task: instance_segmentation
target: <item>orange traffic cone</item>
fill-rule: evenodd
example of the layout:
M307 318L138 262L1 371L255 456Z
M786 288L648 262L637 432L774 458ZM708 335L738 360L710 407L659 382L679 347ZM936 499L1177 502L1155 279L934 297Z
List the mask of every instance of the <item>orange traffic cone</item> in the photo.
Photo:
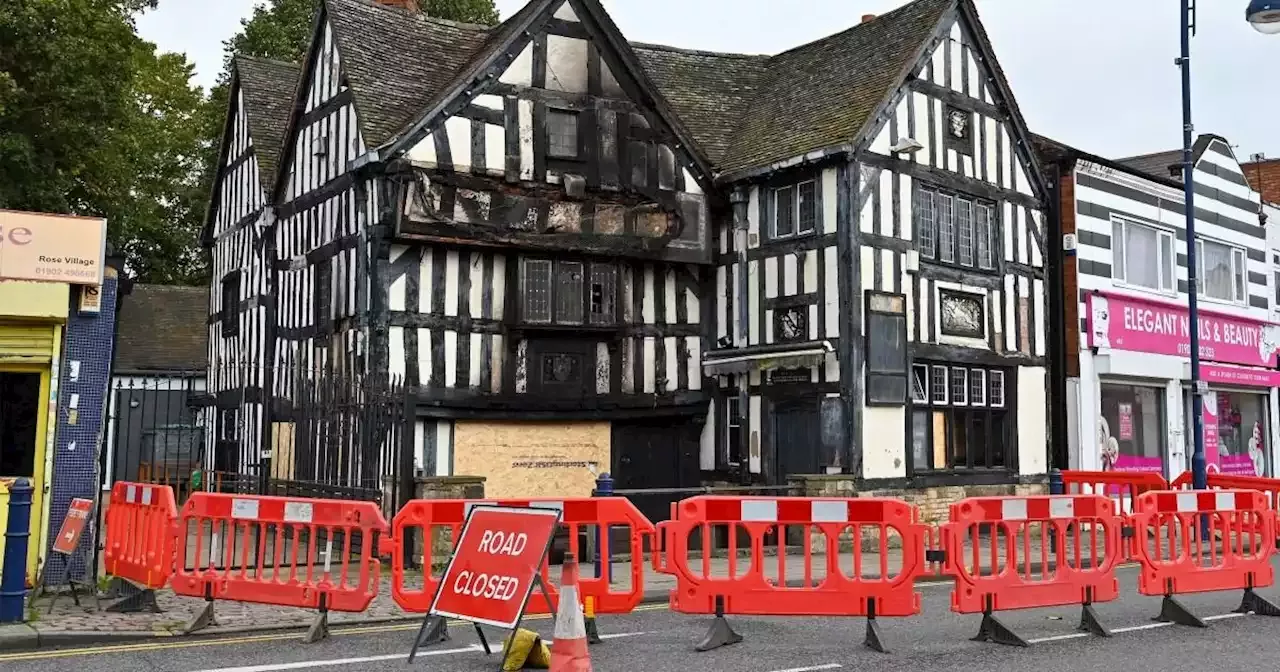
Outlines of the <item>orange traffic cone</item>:
M551 657L550 668L551 672L592 672L584 621L578 595L578 566L575 554L566 553L562 569L559 609L555 621L554 639L551 649Z

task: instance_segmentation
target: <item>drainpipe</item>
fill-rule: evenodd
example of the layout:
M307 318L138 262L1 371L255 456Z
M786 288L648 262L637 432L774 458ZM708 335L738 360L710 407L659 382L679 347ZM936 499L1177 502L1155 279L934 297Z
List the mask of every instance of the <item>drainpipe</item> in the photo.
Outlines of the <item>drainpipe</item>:
M732 206L734 229L734 243L737 254L738 269L736 287L737 311L738 325L735 345L740 348L748 345L749 332L748 271L747 257L749 192L747 187L741 186L733 190L730 199ZM739 462L740 480L744 485L750 483L750 441L749 374L745 372L737 375L740 422L739 430L741 438L740 443L745 454Z

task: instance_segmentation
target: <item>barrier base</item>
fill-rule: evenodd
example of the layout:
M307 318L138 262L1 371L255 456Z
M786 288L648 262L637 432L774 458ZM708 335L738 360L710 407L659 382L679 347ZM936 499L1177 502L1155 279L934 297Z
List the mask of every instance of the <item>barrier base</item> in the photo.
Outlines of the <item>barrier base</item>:
M726 619L722 616L716 616L704 638L695 646L695 651L704 652L724 646L743 642L743 637L734 631Z
M588 644L597 644L603 642L599 634L597 623L595 617L585 618L585 631Z
M871 616L866 619L866 624L864 642L864 646L880 653L889 653L883 643L878 623L874 616Z
M985 612L977 635L971 641L990 642L1009 646L1030 647L1029 643L1005 625L991 612Z
M326 639L329 635L328 611L320 611L303 638L304 642L310 644Z
M134 587L131 593L129 588L119 588L116 596L122 598L106 607L105 611L112 613L139 613L143 612L156 613L163 613L157 602L154 590L140 590Z
M1081 620L1076 630L1083 632L1088 632L1101 637L1111 637L1112 633L1099 620L1092 604L1082 604Z
M1259 595L1251 588L1247 588L1244 593L1240 607L1236 609L1234 613L1253 613L1257 615L1275 617L1280 615L1280 607L1274 603Z
M1165 595L1162 601L1160 614L1152 620L1163 622L1169 622L1194 627L1207 628L1209 624L1191 612L1172 595Z
M184 627L183 634L191 634L212 625L217 625L217 621L214 612L214 601L206 601L204 605L196 615Z

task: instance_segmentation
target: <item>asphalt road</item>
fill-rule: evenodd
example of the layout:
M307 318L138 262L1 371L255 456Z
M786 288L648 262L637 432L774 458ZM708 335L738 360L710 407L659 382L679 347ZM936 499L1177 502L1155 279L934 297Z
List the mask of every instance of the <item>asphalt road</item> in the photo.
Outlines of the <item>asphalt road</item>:
M594 669L601 672L641 671L654 672L797 672L874 669L887 672L948 671L1024 671L1146 669L1174 672L1278 669L1280 658L1280 619L1230 613L1239 605L1239 593L1211 593L1184 597L1183 603L1210 623L1208 630L1152 622L1161 601L1136 594L1135 569L1121 568L1121 600L1097 605L1097 613L1114 634L1109 640L1075 632L1078 607L1004 612L1001 620L1033 644L1025 649L969 641L977 630L981 616L959 616L949 612L949 585L924 585L924 614L908 619L880 619L883 635L892 652L881 654L862 648L863 624L860 619L766 618L730 618L744 642L705 653L694 652L693 644L705 630L708 618L669 613L662 605L647 606L628 616L602 617L600 627L607 641L592 647ZM454 640L424 652L411 666L404 660L417 627L405 624L336 630L331 638L315 645L302 645L296 632L218 639L187 638L147 643L0 655L0 670L7 672L63 671L266 672L301 670L320 672L354 672L366 670L418 670L428 672L494 671L498 666L498 655L486 657L469 627L453 625ZM544 617L526 624L550 637L552 622ZM1259 593L1280 602L1280 588L1267 588ZM495 631L489 641L501 640Z

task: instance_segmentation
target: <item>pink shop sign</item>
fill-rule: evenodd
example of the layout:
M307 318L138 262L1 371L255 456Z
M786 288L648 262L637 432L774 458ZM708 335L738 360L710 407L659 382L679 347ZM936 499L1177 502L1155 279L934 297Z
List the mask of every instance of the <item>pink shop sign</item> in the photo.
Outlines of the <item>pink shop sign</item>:
M1206 364L1201 366L1201 378L1206 382L1255 387L1280 387L1280 371L1268 369L1250 369L1237 367Z
M1190 353L1189 340L1189 320L1184 306L1128 296L1104 293L1092 293L1087 296L1087 315L1088 345L1092 347L1188 357ZM1200 356L1206 360L1271 368L1276 362L1276 352L1280 345L1280 326L1255 320L1212 312L1201 311L1199 315Z

